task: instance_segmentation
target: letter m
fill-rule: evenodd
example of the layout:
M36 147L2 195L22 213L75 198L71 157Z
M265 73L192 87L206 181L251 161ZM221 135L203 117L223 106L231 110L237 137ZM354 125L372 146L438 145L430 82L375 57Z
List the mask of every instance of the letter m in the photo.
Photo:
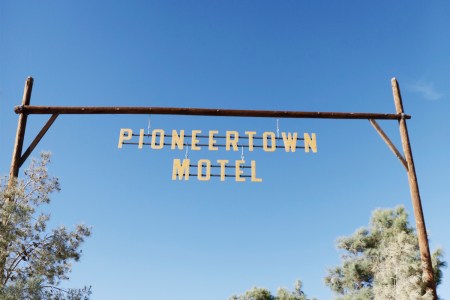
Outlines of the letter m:
M181 163L180 159L174 159L173 161L173 165L172 180L177 180L178 176L178 180L182 180L184 175L184 180L189 180L190 163L190 159L183 159L183 162Z

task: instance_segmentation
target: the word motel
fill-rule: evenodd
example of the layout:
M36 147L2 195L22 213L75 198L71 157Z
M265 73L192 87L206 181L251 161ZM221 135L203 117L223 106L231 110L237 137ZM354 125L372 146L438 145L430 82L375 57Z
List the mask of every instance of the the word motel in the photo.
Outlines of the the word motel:
M235 182L262 182L263 180L256 175L256 160L251 160L249 165L245 165L244 150L252 152L256 149L261 149L265 152L274 152L278 149L293 153L300 149L307 153L317 153L317 139L315 133L304 133L300 136L297 132L281 132L281 136L273 132L263 132L258 135L256 131L245 131L243 135L237 131L228 130L222 133L217 130L211 130L203 132L199 130L192 130L188 133L183 130L174 130L167 132L162 129L155 129L146 134L145 129L141 129L135 134L131 128L121 128L119 135L118 148L121 149L125 145L135 145L139 149L148 148L146 149L160 150L167 148L174 150L187 150L185 159L174 159L172 169L172 180L187 180L194 176L200 181L208 181L213 177L218 177L221 181L225 181L227 177L234 177ZM227 151L242 151L241 160L218 159L212 163L209 159L199 159L196 164L191 162L187 155L188 151L199 151L203 150L216 151L220 149Z
M257 178L256 173L256 161L252 160L250 170L251 168L251 176L243 175L244 171L243 170L245 162L244 160L235 160L233 165L229 165L229 160L220 159L216 161L218 165L213 166L220 168L220 175L218 175L221 181L225 181L226 176L226 169L230 167L236 169L232 177L235 177L235 182L242 182L246 181L246 177L250 177L252 182L262 182L262 178ZM190 159L183 159L183 162L179 159L174 159L173 164L172 176L172 180L182 180L184 177L184 180L189 180L190 174L190 170L191 164ZM211 161L207 159L199 159L196 166L197 166L196 175L198 180L202 181L206 181L210 180L211 176Z

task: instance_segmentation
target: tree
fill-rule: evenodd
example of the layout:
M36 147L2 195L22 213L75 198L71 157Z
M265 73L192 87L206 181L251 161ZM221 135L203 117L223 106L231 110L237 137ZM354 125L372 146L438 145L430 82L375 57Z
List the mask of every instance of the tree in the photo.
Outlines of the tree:
M324 282L337 295L339 300L353 299L351 300L364 299L386 300L393 299L399 300L406 299L432 299L431 295L425 293L425 288L422 278L422 272L418 241L414 229L408 224L408 216L403 206L395 209L379 209L374 211L369 228L358 229L355 233L347 237L338 238L337 247L345 252L342 256L342 265L329 270ZM432 255L432 262L437 285L441 282L442 274L442 269L447 264L442 260L443 254L439 248Z
M277 295L273 296L269 290L262 288L255 287L241 295L237 296L238 295L233 295L229 300L309 300L305 294L302 290L302 283L299 279L295 283L295 287L293 292L289 291L284 288L279 288L277 291Z
M42 153L39 162L33 159L29 167L25 172L25 178L21 180L13 178L12 184L7 184L7 178L3 178L0 185L0 299L87 299L91 293L89 286L82 289L63 289L58 286L62 280L68 279L68 274L71 270L71 261L78 261L82 251L80 247L83 242L91 233L90 229L84 225L78 225L75 229L70 230L63 226L52 230L47 230L47 223L50 218L49 214L42 213L41 205L50 203L50 193L61 190L58 178L50 177L47 171L47 166L50 161L50 153Z

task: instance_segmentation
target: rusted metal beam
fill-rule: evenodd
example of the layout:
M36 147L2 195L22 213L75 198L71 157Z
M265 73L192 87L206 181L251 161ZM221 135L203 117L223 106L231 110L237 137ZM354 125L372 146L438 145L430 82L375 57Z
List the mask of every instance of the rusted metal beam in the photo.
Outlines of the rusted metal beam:
M329 112L316 112L294 111L247 110L225 109L197 108L156 107L77 107L55 106L33 106L23 105L15 107L15 112L19 114L111 114L137 114L170 115L214 116L254 117L279 118L306 118L329 119L375 119L392 120L409 119L410 115L398 114L370 113Z
M23 154L20 159L19 168L20 168L35 148L40 141L51 126L56 119L58 115L59 114L53 114L38 134L27 149Z
M405 119L399 119L399 125L400 133L405 160L406 160L408 169L408 178L417 231L423 273L422 278L425 284L427 291L431 292L434 300L438 299L437 295L433 269L431 259L425 222L416 174L409 137L406 121ZM402 101L399 85L396 79L394 77L391 81L396 111L399 114L403 114L404 111Z
M384 131L382 129L376 121L372 119L369 120L372 125L391 150L396 156L400 161L407 171L408 171L408 167L406 161L403 156L395 146Z

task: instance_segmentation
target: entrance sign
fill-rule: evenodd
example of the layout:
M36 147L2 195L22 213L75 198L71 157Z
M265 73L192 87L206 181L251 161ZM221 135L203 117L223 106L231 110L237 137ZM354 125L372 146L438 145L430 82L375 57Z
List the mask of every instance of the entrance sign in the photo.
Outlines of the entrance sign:
M180 150L189 149L195 151L200 151L205 149L209 151L216 151L223 147L227 151L239 151L245 148L250 152L254 152L255 148L259 148L266 152L274 152L278 149L282 148L286 152L294 152L301 147L307 153L317 153L317 139L315 133L304 133L300 139L298 132L281 132L281 139L273 132L263 132L262 136L258 136L256 131L245 131L243 135L236 131L227 130L223 136L218 130L209 130L206 135L200 130L192 130L190 134L186 134L185 130L172 130L169 134L162 129L154 129L151 133L145 134L145 129L140 129L138 134L134 133L132 129L126 128L122 128L119 133L118 148L122 149L123 145L136 145L138 149L143 149L145 145L148 149L159 150L164 149L165 146L173 150ZM250 177L252 182L262 182L262 178L256 177L256 161L252 160L250 166L246 166L244 158L234 161L234 165L227 159L217 159L213 165L209 159L202 159L198 160L197 164L191 164L191 160L186 157L182 161L179 159L174 159L172 169L172 180L189 180L191 174L196 176L199 181L209 181L211 177L220 177L220 181L225 181L225 177L235 177L235 181L240 182L246 181L245 177ZM211 174L211 168L220 168L220 174ZM226 174L226 168L235 168L234 174ZM191 173L191 167L197 167L197 174ZM244 175L244 169L250 169L250 175ZM149 138L150 142L145 142L145 136ZM303 146L298 144L297 141L303 142Z
M361 119L369 120L375 129L404 166L407 172L418 237L423 272L422 276L427 292L433 295L433 299L437 300L436 287L429 248L428 239L422 207L418 185L406 121L410 116L405 114L399 87L397 80L393 77L391 82L396 110L396 114L366 113L327 112L281 111L253 110L242 110L199 108L141 107L80 107L30 106L30 102L33 83L33 77L28 77L26 81L21 106L17 106L14 110L19 116L15 142L13 152L8 185L15 184L20 168L32 152L56 119L61 114L144 114L181 115L202 116L282 118L309 118L332 119ZM30 114L43 114L52 115L24 153L22 153L27 119ZM376 122L377 119L390 120L398 120L403 152L403 156ZM208 163L204 160L199 160L198 165L206 168ZM200 178L207 178L207 174L202 174ZM239 171L243 164L239 162ZM239 173L239 179L244 176ZM212 148L216 147L214 141ZM195 142L196 146L200 147L200 145ZM182 169L182 161L179 165ZM155 146L161 144L156 144L155 136Z

